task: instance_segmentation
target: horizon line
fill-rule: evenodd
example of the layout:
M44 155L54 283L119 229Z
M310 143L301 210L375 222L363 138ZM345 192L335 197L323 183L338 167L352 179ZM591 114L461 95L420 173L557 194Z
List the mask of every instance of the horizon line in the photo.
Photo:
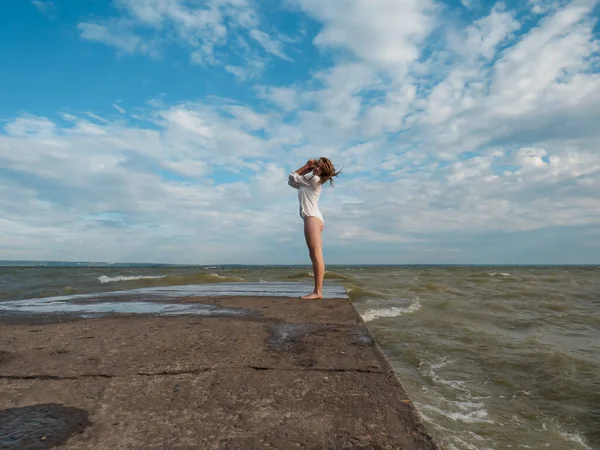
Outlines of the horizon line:
M94 261L72 261L50 260L0 260L0 267L5 267L16 264L24 265L58 264L79 265L126 266L167 266L190 267L232 267L236 266L255 267L287 267L310 266L310 262L304 263L280 264L272 263L255 264L235 263L167 263L145 262L116 262ZM332 267L374 266L376 267L387 266L472 266L527 267L536 267L593 266L600 266L600 263L351 263L345 264L337 263L333 263L326 265Z

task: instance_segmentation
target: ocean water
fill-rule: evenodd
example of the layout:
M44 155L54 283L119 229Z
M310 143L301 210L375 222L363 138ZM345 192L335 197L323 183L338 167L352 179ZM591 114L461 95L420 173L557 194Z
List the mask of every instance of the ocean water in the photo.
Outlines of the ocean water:
M355 267L327 266L326 278L342 283L421 413L430 432L444 449L600 449L600 267L557 267L413 266ZM43 266L0 266L0 303L20 299L104 292L146 287L243 281L256 282L289 281L311 281L310 267L253 267L235 266L209 267L132 265L128 266L75 264L70 266L49 265Z

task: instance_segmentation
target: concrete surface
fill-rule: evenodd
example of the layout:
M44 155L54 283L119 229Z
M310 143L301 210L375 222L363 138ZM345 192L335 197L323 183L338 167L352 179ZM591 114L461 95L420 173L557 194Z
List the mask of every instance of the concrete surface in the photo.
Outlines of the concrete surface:
M0 312L0 449L35 448L102 449L437 449L406 393L349 300L341 297L308 302L292 297L219 295L199 297L189 296L168 299L173 304L211 305L214 310L244 310L240 315L183 315L109 314L85 319L74 313L19 315ZM149 301L142 293L127 299L132 302ZM107 297L102 302L124 302L123 298Z

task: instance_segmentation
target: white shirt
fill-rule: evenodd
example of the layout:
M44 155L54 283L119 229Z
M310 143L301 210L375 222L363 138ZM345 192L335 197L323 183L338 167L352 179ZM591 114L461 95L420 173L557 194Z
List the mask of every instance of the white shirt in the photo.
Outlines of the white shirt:
M299 213L302 218L313 216L324 220L320 210L319 211L318 202L321 191L320 177L311 173L302 176L295 172L289 173L288 184L298 190L299 208Z

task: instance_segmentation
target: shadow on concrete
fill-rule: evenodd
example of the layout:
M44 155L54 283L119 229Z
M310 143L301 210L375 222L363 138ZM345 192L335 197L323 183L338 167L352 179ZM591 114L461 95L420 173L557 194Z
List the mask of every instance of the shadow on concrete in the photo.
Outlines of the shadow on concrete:
M88 411L79 408L67 407L53 403L48 403L23 407L0 410L0 449L39 450L48 449L63 444L73 435L81 432L92 423L88 419Z

